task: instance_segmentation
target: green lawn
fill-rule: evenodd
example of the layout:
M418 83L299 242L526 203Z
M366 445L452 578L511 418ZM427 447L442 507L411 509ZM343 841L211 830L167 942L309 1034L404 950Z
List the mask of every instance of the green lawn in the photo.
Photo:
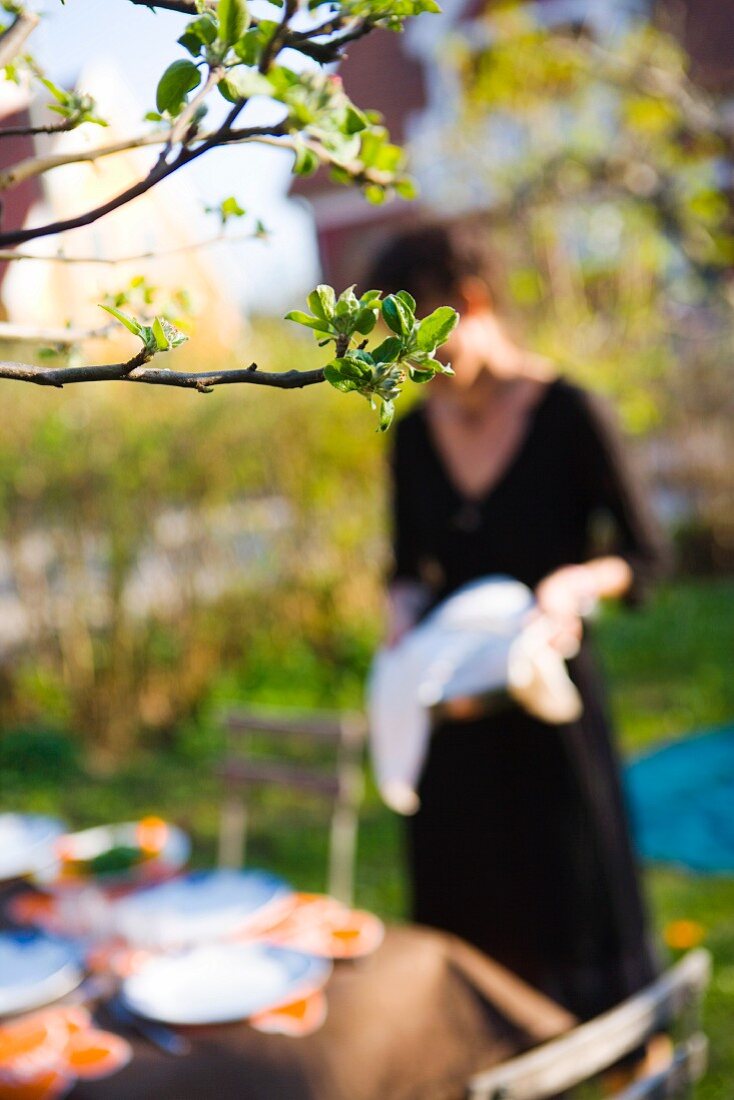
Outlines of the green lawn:
M730 668L734 649L734 580L669 585L645 610L609 612L595 628L611 688L613 704L624 752L632 754L661 740L734 719L734 677ZM58 812L76 827L153 812L170 817L192 832L196 865L208 865L215 857L218 789L210 771L217 735L207 728L183 736L179 752L136 758L110 778L91 777L69 756L64 742L51 736L33 752L8 734L0 737L0 802L6 807ZM699 1100L729 1100L734 1092L734 878L700 878L652 869L646 877L657 929L661 932L670 921L685 918L699 922L715 959L715 975L706 1010L706 1025L712 1044L711 1070L699 1091ZM273 792L257 807L251 834L251 861L281 872L304 890L324 887L325 835L317 809L307 806L295 807L290 799ZM357 902L387 917L400 918L404 913L399 824L380 804L370 788L361 820ZM266 697L293 698L293 669L287 683L266 685ZM247 698L250 686L242 682L235 691ZM298 685L299 702L303 701L303 683Z

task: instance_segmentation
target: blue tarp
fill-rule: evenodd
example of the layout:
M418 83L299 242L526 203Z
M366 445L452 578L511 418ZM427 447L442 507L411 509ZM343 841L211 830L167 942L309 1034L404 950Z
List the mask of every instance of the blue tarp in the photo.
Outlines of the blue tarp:
M668 744L632 762L626 769L626 781L638 851L644 860L675 865L700 873L734 873L734 725L703 732Z

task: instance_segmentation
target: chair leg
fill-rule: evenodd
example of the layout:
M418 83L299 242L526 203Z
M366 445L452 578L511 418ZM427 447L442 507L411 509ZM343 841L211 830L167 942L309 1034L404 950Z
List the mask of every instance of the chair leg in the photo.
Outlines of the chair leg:
M357 814L351 806L337 804L333 815L331 829L329 873L329 893L347 906L353 904L354 871L357 834Z
M222 804L220 822L218 865L224 868L241 868L244 862L247 826L247 814L244 799L233 795L227 797Z

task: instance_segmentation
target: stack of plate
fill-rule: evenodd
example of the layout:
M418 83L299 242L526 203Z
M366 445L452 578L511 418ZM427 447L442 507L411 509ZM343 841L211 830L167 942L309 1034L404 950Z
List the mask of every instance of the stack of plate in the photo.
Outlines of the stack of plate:
M141 890L115 903L112 915L113 931L133 946L155 950L163 950L207 942L241 931L257 929L272 923L292 899L292 891L285 881L264 871L222 870L194 872L180 878Z
M246 943L229 942L200 945L170 956L153 958L123 983L122 998L127 1008L137 1015L175 1025L194 1025L222 1023L240 1020L299 1000L322 988L331 973L331 961L287 948L258 942Z
M103 890L120 886L129 887L159 881L176 873L187 863L190 852L190 839L179 827L160 821L163 838L160 850L137 862L118 870L109 869L94 871L86 869L85 865L118 849L134 851L139 844L140 822L135 821L98 826L63 836L64 857L68 864L76 865L71 873L60 859L56 858L35 876L35 883L43 889L55 892L74 891L92 884Z
M83 974L74 947L60 940L42 934L29 932L9 933L0 933L0 1016L25 1012L48 1004L64 996L82 982Z
M55 819L39 815L12 813L0 813L0 882L42 871L54 861L54 842L64 831L62 823Z

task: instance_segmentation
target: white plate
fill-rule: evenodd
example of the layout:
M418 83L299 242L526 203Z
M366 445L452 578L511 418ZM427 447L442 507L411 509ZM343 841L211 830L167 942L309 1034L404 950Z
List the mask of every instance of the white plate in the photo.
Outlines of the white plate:
M64 831L63 824L55 819L39 815L15 813L0 813L0 882L39 871L54 860L53 843Z
M239 931L251 930L277 917L280 909L293 896L290 887L280 878L264 871L250 870L222 870L194 872L181 878L147 888L114 903L112 918L115 932L135 946L154 948L180 947L217 939Z
M57 861L35 876L36 885L51 892L80 889L93 885L103 888L124 885L143 884L175 873L185 866L190 854L190 840L182 830L169 823L165 823L167 829L165 843L161 852L126 870L64 878L60 876L61 864ZM80 860L90 860L116 846L137 846L139 822L135 821L95 827L66 835L64 839L64 847Z
M122 984L122 997L127 1007L138 1015L175 1025L193 1025L232 1022L289 1003L322 987L331 973L331 962L290 949L258 942L248 944L224 943L203 945L173 956L154 958Z
M20 932L16 933L0 933L0 1015L14 1014L41 1007L62 997L81 983L83 975L73 948L59 940L37 933Z

